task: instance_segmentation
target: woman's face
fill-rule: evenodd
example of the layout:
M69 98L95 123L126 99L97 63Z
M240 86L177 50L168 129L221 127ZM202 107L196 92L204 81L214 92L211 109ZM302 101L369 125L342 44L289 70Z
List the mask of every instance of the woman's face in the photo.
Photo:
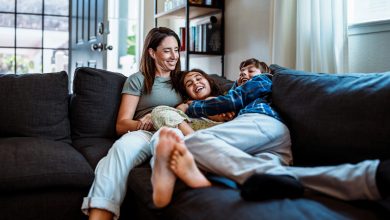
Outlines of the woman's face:
M156 67L158 73L162 74L166 74L175 69L177 63L179 59L179 52L178 43L175 37L171 36L168 36L162 40L160 44L156 49L156 51L154 51L151 47L149 50L150 56L154 59Z
M210 96L211 92L211 87L209 81L201 74L197 72L189 72L184 78L184 85L186 89L187 94L193 99L196 100L202 100Z

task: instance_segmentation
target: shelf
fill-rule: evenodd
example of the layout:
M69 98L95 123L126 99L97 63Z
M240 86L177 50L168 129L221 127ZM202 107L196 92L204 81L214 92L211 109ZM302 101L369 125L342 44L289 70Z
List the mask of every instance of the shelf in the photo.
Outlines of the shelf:
M218 12L222 10L213 6L197 5L195 5L191 4L189 9L190 15L189 13L189 18L192 19L199 17L206 16L206 15L218 13ZM155 15L155 18L185 18L186 14L186 7L187 6L183 5L172 9L168 11L162 12Z
M188 54L195 55L203 55L208 56L213 55L217 56L221 56L224 54L221 52L206 52L192 51L188 51ZM186 51L181 51L184 52Z
M218 66L213 65L207 66L208 70L219 74L224 75L224 4L225 0L212 0L213 5L197 4L191 4L189 0L184 0L184 4L174 7L173 9L166 11L162 11L164 0L154 0L154 12L155 27L157 27L159 20L164 20L161 25L166 25L176 31L182 40L183 38L185 43L180 45L180 48L186 48L186 50L179 52L184 65L184 69L189 69L190 65L190 60L192 65L202 66L203 61L213 60L221 60L220 70L217 70ZM220 49L217 51L213 51L213 49Z

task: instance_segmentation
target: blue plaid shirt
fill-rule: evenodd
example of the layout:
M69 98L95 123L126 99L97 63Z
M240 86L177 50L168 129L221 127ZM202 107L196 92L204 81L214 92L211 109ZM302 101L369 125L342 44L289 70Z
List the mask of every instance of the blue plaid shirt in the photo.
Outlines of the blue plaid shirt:
M259 113L268 115L278 120L282 121L279 115L270 105L270 101L269 101L271 93L272 82L266 75L260 74L255 76L244 84L240 86L231 88L226 95L207 100L199 100L193 101L186 112L188 116L197 118L198 117L205 117L222 113L230 112L234 112L239 115L247 113Z

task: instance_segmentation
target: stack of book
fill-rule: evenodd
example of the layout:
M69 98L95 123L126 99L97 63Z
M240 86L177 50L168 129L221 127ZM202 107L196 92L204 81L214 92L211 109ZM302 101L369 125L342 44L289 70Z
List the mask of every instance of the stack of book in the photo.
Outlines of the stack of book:
M194 52L216 53L221 52L221 38L220 29L217 25L210 23L202 23L204 24L199 24L191 26L190 25L189 42L189 51ZM183 26L180 30L181 42L181 46L180 50L185 52L186 38L186 31Z

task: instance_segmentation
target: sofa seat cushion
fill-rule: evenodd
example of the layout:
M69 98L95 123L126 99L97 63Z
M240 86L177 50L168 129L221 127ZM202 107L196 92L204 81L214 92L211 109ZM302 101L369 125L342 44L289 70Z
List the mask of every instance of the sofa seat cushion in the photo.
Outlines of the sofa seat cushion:
M93 171L83 156L69 144L57 141L53 141L45 139L29 137L17 137L13 138L4 138L0 139L0 159L1 163L0 170L0 192L15 192L21 190L35 190L47 188L63 187L68 188L80 188L89 187L93 180L94 176Z
M0 99L1 103L0 108L0 137L41 137L53 140L63 140L70 143L70 125L68 117L68 105L69 101L68 82L68 77L65 71L56 73L38 74L25 74L21 75L9 74L0 76Z
M73 93L70 106L72 138L74 139L87 137L85 138L116 138L116 118L120 103L122 87L126 79L125 75L104 70L96 69L85 67L76 69L73 84Z
M289 199L271 200L259 202L250 202L242 200L239 190L234 189L214 183L214 186L205 188L193 189L185 187L183 183L178 181L175 190L172 203L163 209L156 209L153 205L152 200L151 171L150 167L143 166L135 168L131 171L128 181L129 191L131 191L140 202L156 216L163 216L163 219L190 220L213 219L236 220L252 220L265 219L269 220L290 219L302 220L323 219L343 220L348 219L385 219L386 212L380 206L371 203L363 207L316 194L306 193L304 198L296 199Z
M107 155L108 151L114 143L115 139L101 138L81 138L74 140L72 144L87 160L94 170L101 158Z
M270 66L274 72L272 97L273 105L285 121L290 130L295 165L312 165L335 164L349 162L353 163L367 159L383 159L390 158L390 72L365 74L361 73L335 74L313 73L288 69L275 65Z

